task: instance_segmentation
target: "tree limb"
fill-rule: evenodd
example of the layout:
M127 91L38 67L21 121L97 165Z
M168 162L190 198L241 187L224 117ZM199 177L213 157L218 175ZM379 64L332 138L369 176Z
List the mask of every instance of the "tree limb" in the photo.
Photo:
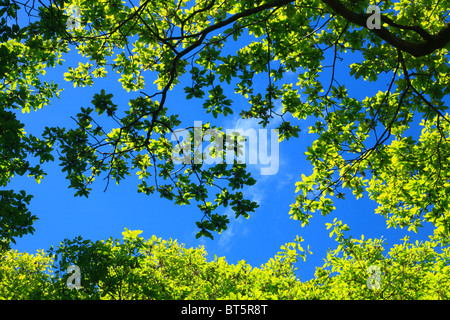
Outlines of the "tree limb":
M418 33L424 40L416 43L410 42L399 38L387 29L382 27L379 29L372 29L371 31L379 37L396 48L400 50L408 53L415 57L421 57L430 54L436 50L443 48L446 44L450 42L450 24L445 25L437 34L433 35L428 34L426 31L419 27L403 26L396 23L384 16L381 16L381 20L389 24L389 25L407 30L412 30ZM369 15L365 14L359 14L352 11L338 0L321 0L326 4L335 12L349 21L360 26L366 27L367 19Z

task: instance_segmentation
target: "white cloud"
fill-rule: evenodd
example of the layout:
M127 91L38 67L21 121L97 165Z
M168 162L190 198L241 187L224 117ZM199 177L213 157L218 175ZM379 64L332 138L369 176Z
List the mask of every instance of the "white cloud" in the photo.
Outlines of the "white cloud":
M233 231L233 226L230 226L227 230L223 232L218 242L218 245L219 249L225 253L229 252L230 248L231 250L231 246L230 244L235 234Z
M230 220L227 230L226 230L222 232L218 241L218 246L220 250L224 251L224 253L228 252L230 250L231 246L232 239L234 238L236 225L239 223L237 219L234 219L234 212L230 209L228 209L226 214Z

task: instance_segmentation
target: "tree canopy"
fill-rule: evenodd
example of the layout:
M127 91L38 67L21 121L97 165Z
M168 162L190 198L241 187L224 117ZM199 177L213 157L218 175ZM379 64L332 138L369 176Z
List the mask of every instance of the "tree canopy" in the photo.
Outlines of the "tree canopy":
M448 3L439 0L397 1L295 0L241 1L226 0L192 1L95 1L89 0L22 3L14 0L1 0L0 45L0 185L6 188L15 175L27 175L39 182L45 175L44 162L58 162L76 196L87 197L99 178L119 183L134 172L139 176L138 192L150 195L155 193L180 205L197 204L200 212L197 236L213 237L227 228L230 219L220 209L230 206L236 217L248 217L259 205L247 198L241 189L256 182L243 163L202 165L195 161L196 151L180 169L172 161L182 153L175 152L171 134L184 121L165 104L174 87L189 82L184 88L187 99L201 99L206 113L218 118L237 112L243 118L257 118L264 127L280 118L279 141L298 138L301 122L311 118L316 121L308 130L316 139L305 153L314 170L296 183L297 196L288 215L306 226L314 214L333 215L335 199L345 199L350 191L356 198L367 196L379 205L375 213L386 217L386 227L401 227L419 233L423 224L430 223L435 227L429 241L412 244L407 239L383 255L383 239L354 239L343 234L349 228L337 218L329 227L338 244L312 282L296 282L288 263L292 257L289 252L270 266L247 272L247 265L230 266L218 260L206 263L200 249L184 249L172 241L143 242L127 232L122 246L115 241L67 243L68 250L74 246L102 259L121 259L121 267L87 266L94 287L78 292L55 291L55 297L78 294L82 297L139 298L231 297L320 298L448 298L448 247L450 215L449 118L447 112L449 81L448 44L450 40ZM34 231L33 222L38 218L26 208L33 197L20 190L0 190L0 236L3 246L2 281L19 281L25 272L33 275L22 296L51 297L53 293L46 270L54 256L39 253L36 257L8 250L15 238ZM138 93L126 106L115 104L113 93L102 90L92 97L92 106L80 108L73 118L75 127L47 127L39 137L26 133L19 113L38 112L60 95L60 83L46 82L42 77L48 69L64 64L63 55L71 50L79 53L78 67L68 67L63 78L75 87L92 86L97 79L117 74L125 92ZM385 285L379 290L366 289L367 267L379 263ZM157 263L160 253L141 254L153 244L179 267L174 270ZM380 9L380 28L369 28L366 22L374 16L366 10L372 4ZM188 291L180 272L196 274L188 281L198 281L198 291ZM362 94L352 86L373 84L382 90ZM154 277L155 285L150 288L141 287L142 277ZM246 106L232 104L237 94L249 101ZM202 134L213 128L220 131L212 122L202 123ZM27 15L28 22L24 27L19 24L18 13ZM253 86L255 79L265 79L265 86ZM297 75L296 83L285 80L288 74ZM239 149L222 150L238 157ZM248 287L235 279L244 277ZM20 290L2 295L22 294ZM223 281L221 273L232 279ZM281 111L274 106L281 101Z
M299 237L292 242L284 244L278 253L266 263L254 268L243 260L234 265L228 263L224 257L215 257L211 262L206 259L207 252L201 247L187 249L175 240L163 240L154 236L146 241L140 236L140 230L131 231L126 229L123 233L123 239L110 239L93 242L80 237L65 241L57 248L51 248L50 252L39 251L35 256L13 250L1 256L0 273L0 299L48 299L161 300L207 300L230 299L234 300L313 299L449 299L448 249L443 253L435 252L436 245L429 242L418 244L408 244L408 239L390 250L386 256L382 257L383 246L379 240L359 240L346 243L350 249L348 256L338 257L333 251L323 267L317 268L315 278L304 282L298 281L293 266L299 258L306 258L307 250L302 247L303 238ZM383 275L378 289L368 289L367 283L370 279L367 273L368 265L378 262ZM77 290L68 288L70 273L65 270L74 263L81 269L81 288ZM327 269L327 264L333 264L332 270ZM335 229L343 231L340 225Z

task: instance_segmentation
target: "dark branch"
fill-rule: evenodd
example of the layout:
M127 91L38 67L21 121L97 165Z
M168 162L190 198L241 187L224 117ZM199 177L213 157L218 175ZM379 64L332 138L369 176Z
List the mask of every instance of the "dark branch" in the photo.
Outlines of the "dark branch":
M384 16L381 16L381 20L392 26L406 30L411 30L416 32L425 40L423 41L414 43L399 38L387 29L382 27L379 29L372 29L371 31L379 37L396 48L402 51L410 54L415 57L421 57L430 54L436 50L443 48L446 44L450 42L450 24L445 25L436 35L431 35L420 27L416 26L404 26L396 23ZM339 15L351 22L360 26L367 27L367 22L368 14L359 14L352 11L338 0L321 0Z

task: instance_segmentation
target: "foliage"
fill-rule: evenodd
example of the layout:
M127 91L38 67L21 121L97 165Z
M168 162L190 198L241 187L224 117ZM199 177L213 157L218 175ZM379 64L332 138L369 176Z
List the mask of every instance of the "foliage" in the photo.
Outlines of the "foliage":
M305 153L314 171L296 183L297 196L289 215L306 226L315 213L333 214L336 199L345 199L348 190L358 199L366 194L380 205L375 213L384 215L388 227L406 227L416 233L425 222L435 227L429 242L413 245L406 242L393 248L387 256L380 256L381 240L344 240L337 220L334 229L339 245L330 255L331 272L340 273L332 278L328 271L320 269L316 280L302 284L309 296L339 298L414 298L447 297L441 285L447 282L447 247L450 234L449 128L446 100L449 90L448 44L450 40L448 9L444 1L432 0L384 2L335 0L201 1L141 1L137 3L114 0L103 2L89 0L53 1L36 9L13 0L2 0L0 27L0 170L0 185L5 188L14 176L27 174L38 182L46 175L41 165L58 157L59 162L77 196L88 196L95 181L101 176L118 184L133 172L139 176L138 191L149 195L155 193L180 205L196 203L201 213L198 235L213 238L213 233L225 231L230 219L221 213L221 208L230 206L237 216L248 217L259 205L247 199L241 189L255 183L244 164L202 166L193 161L178 169L171 160L176 157L170 135L182 122L166 104L170 91L188 77L192 83L184 88L187 99L203 99L205 112L216 118L237 112L243 118L257 118L264 127L280 117L279 140L298 138L301 121L314 119L309 132L317 137ZM40 138L26 133L17 114L38 111L60 95L59 85L42 80L47 68L63 65L62 55L74 49L81 55L77 67L68 67L63 77L75 87L92 86L95 80L116 72L125 91L139 93L126 107L114 104L114 95L103 90L93 96L92 107L81 108L74 118L74 128L47 127ZM140 289L127 280L126 293L118 289L120 277L134 277L134 263L145 258L127 251L127 245L105 241L93 243L75 239L62 247L73 252L82 265L87 257L100 257L86 274L87 283L96 284L78 293L85 298L139 296ZM32 222L36 219L26 207L32 197L22 192L1 190L0 235L5 250L13 239L33 231ZM380 266L386 282L383 292L363 290L367 263L380 257ZM377 4L381 7L381 28L368 29L366 7ZM66 29L70 5L80 7L80 28ZM30 14L32 10L38 12L36 20L21 29L17 18L20 11ZM232 94L237 94L248 100L248 107L238 107L233 103ZM118 262L124 266L112 272L101 261ZM159 292L145 295L160 298L170 295L159 286ZM173 297L185 297L181 281ZM61 288L56 297L73 297L74 292L66 293ZM354 87L362 84L368 89L363 95ZM240 48L234 52L227 49L231 41ZM105 124L109 119L118 125L109 130ZM70 258L61 251L55 252L64 257L62 268ZM215 126L210 122L203 124L202 132ZM288 81L288 74L297 75L297 83ZM409 285L408 289L399 289L400 280ZM372 82L383 90L372 93ZM156 77L153 86L147 82L150 75ZM254 81L263 81L265 86L253 86ZM237 149L226 151L238 156ZM108 250L116 247L118 256ZM281 112L274 106L281 101ZM337 73L338 67L349 74ZM288 297L278 292L276 298Z
M17 250L9 250L0 254L0 295L1 299L15 300L28 299L36 300L43 299L50 294L50 277L48 272L52 261L50 257L42 250L37 252L36 255L18 252Z
M81 299L134 300L138 299L167 300L190 299L195 300L216 299L251 300L285 299L289 300L320 299L448 299L450 292L449 250L437 253L435 241L411 244L406 238L403 243L395 246L384 256L384 242L380 239L346 239L343 235L344 225L338 220L332 226L337 236L338 248L330 252L324 267L317 268L315 278L303 282L295 276L295 264L300 258L305 259L309 250L302 247L300 237L282 246L280 252L260 267L253 267L243 260L234 265L228 263L223 256L208 260L206 251L201 247L188 249L174 239L164 240L153 235L148 241L139 236L141 231L124 230L122 241L110 239L93 242L79 237L72 240L67 239L56 249L52 248L46 253L39 251L36 256L11 250L1 256L0 275L0 299ZM67 284L70 273L66 272L68 266L74 264L81 268L81 289L68 289ZM380 269L380 288L370 289L367 284L369 277L367 267L376 264Z
M223 257L208 262L206 258L207 254L203 247L187 249L175 240L163 240L154 236L146 241L138 235L142 232L124 229L122 241L111 239L93 242L79 237L72 240L66 239L57 249L51 248L48 253L40 252L35 256L10 251L2 255L2 263L0 269L0 282L2 289L0 299L35 299L39 290L41 299L228 299L294 297L294 293L290 290L296 282L293 266L297 259L306 255L301 247L301 238L285 245L283 250L261 268L253 268L244 261L240 261L237 265L229 265ZM74 264L81 268L81 289L67 289L67 281L69 275L66 271L68 266ZM20 282L21 286L14 287Z

